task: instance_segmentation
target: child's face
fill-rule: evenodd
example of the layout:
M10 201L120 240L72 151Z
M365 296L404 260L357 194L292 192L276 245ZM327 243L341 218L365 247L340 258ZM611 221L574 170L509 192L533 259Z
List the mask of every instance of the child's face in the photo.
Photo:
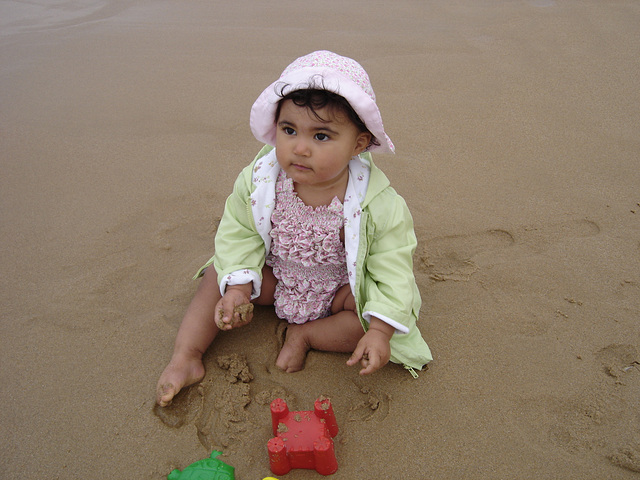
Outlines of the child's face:
M317 109L316 113L325 121L320 120L306 107L297 106L292 100L284 100L277 120L276 139L276 152L278 161L281 167L294 182L324 188L332 186L348 179L348 165L351 158L365 150L371 138L369 133L361 132L349 119L346 115L338 112L334 113L330 108Z

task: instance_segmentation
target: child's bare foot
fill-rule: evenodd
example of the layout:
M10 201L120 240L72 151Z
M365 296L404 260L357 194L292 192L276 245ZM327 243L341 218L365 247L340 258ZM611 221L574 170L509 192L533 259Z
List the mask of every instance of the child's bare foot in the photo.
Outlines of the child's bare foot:
M310 347L303 334L301 326L292 324L287 326L285 340L280 352L276 361L276 366L288 373L292 373L303 369L307 353Z
M164 407L170 404L173 398L179 393L182 388L193 384L201 380L204 376L205 370L201 358L194 356L174 355L173 357L161 375L158 382L156 392L157 396L156 401L159 406Z

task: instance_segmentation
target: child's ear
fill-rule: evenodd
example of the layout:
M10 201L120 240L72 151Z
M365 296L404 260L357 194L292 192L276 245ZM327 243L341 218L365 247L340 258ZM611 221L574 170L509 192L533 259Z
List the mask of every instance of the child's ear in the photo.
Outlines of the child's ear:
M368 132L361 132L358 136L356 140L356 145L354 151L354 156L358 155L366 150L369 145L371 141L372 135Z

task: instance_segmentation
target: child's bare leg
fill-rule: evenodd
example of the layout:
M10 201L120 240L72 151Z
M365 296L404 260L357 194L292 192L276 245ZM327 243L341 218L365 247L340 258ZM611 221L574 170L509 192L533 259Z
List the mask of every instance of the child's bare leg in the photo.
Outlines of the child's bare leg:
M304 366L305 359L308 351L312 349L324 351L349 353L353 352L364 333L361 323L355 312L346 309L336 314L300 325L292 324L287 327L286 340L276 361L276 366L289 373L301 370Z
M212 342L219 330L214 321L215 307L221 297L217 280L217 273L213 267L209 267L205 272L196 293L185 314L177 335L172 358L160 377L157 386L157 403L161 406L167 406L177 393L184 387L200 381L204 376L205 371L202 361L202 356Z
M312 348L316 350L349 353L353 352L364 333L363 329L356 312L355 300L352 294L349 283L338 289L332 302L331 309L332 316L298 325L292 324L288 326L285 342L276 361L276 365L288 373L298 371L303 368L307 352Z
M173 355L171 360L161 375L157 387L157 403L161 406L167 406L178 392L183 388L199 381L204 377L205 370L201 358L220 330L215 322L215 317L219 314L216 307L221 299L217 278L217 273L214 267L210 266L206 270L195 295L186 312L176 338ZM273 304L273 294L276 282L270 267L265 266L263 270L263 278L261 294L254 302L262 305ZM237 298L245 297L248 302L251 289L250 285L228 287L227 291L238 288L247 290Z
M331 309L331 313L335 314L343 310L348 310L356 312L356 306L354 297L351 291L351 288L349 284L346 284L338 289L336 293L332 302Z

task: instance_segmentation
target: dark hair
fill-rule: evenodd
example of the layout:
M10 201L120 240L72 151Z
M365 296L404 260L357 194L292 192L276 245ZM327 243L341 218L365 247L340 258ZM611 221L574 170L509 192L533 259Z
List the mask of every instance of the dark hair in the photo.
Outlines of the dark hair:
M320 88L307 88L296 90L285 95L283 91L286 86L286 84L281 87L279 95L282 99L278 102L274 120L277 124L282 104L286 100L292 100L295 105L308 108L319 121L326 122L330 120L321 117L316 111L327 107L334 112L339 112L343 114L357 127L359 131L371 134L371 140L367 148L373 145L380 145L378 141L366 126L349 103L345 98L333 92Z

